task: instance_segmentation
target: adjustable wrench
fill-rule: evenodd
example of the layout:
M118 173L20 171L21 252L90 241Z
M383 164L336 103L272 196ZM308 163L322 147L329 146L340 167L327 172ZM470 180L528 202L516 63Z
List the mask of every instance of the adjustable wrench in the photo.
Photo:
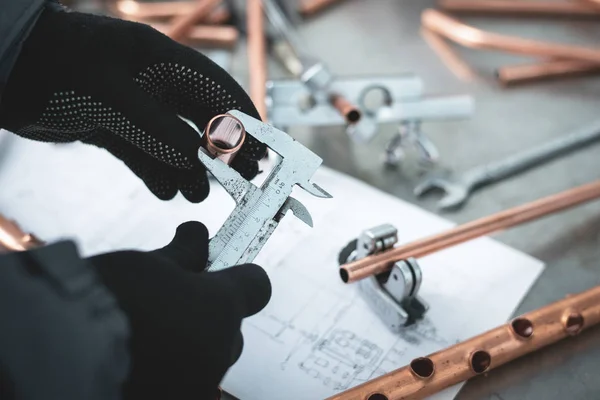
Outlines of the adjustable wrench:
M550 161L594 142L600 139L600 120L583 128L542 145L538 147L521 152L502 160L473 168L464 172L455 178L431 177L426 179L415 187L414 192L415 196L421 196L434 189L440 189L446 193L438 203L438 210L456 209L465 204L471 193L477 189L490 184L507 178Z

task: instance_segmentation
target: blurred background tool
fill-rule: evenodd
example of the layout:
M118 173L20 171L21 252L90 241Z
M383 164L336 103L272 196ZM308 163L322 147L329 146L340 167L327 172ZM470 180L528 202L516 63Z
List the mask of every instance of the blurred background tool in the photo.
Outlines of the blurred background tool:
M44 243L33 235L25 232L21 229L17 223L8 219L0 213L0 253L12 251L25 251L43 245Z
M500 51L539 58L538 63L512 66L500 66L496 72L498 82L505 86L547 79L593 74L599 71L600 59L600 48L589 47L528 39L513 35L493 33L464 23L438 10L428 9L422 13L422 25L424 29L460 45L471 48ZM596 19L600 18L600 8L590 0L581 0L574 2L497 0L472 1L457 0L440 0L437 7L448 13L483 16L559 18L567 21L577 18L587 18ZM448 59L448 51L440 50L439 42L434 48L442 59Z
M292 23L277 1L265 1L267 16L277 32L273 51L282 63L296 78L292 80L269 80L268 87L269 122L285 130L297 126L344 126L348 135L357 143L369 143L384 124L395 124L398 128L397 134L388 142L383 153L386 165L397 166L403 161L406 149L416 150L422 165L428 166L438 161L439 151L433 143L421 130L422 122L466 119L473 114L474 102L471 96L465 95L423 97L422 81L414 74L390 75L386 76L368 75L353 77L339 77L332 73L324 63L310 54Z

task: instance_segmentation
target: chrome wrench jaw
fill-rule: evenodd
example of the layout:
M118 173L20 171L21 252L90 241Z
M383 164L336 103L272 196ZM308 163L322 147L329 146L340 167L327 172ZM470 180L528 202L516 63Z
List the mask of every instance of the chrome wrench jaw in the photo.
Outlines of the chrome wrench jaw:
M246 180L242 176L223 161L208 154L204 148L199 149L198 156L200 161L236 202L236 206L225 222L209 242L208 270L213 271L252 261L266 243L288 210L307 225L312 226L312 218L304 205L290 196L294 186L297 185L316 197L331 199L331 195L310 180L322 163L322 159L285 133L269 125L236 110L231 110L227 114L240 121L246 133L267 146L279 156L273 169L260 187Z
M437 204L438 210L453 210L459 208L465 204L470 194L472 187L464 182L460 181L452 181L448 179L440 177L433 177L425 180L415 187L413 192L418 198L436 190L444 192L444 194Z

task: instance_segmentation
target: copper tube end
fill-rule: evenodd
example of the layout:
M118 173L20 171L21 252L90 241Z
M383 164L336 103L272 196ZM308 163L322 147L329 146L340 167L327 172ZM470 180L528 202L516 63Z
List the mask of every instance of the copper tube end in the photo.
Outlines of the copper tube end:
M502 85L509 86L525 83L551 79L580 76L595 74L600 72L600 63L594 63L585 61L571 60L555 60L541 63L501 67L496 72L497 78Z
M23 251L43 245L43 242L33 235L25 232L14 222L0 215L0 252L15 251Z
M212 118L206 126L202 139L202 145L208 153L228 164L232 162L236 154L242 147L246 137L246 132L244 126L240 120L229 114L221 114Z
M334 94L330 96L330 101L331 103L345 119L348 124L354 124L358 122L361 118L361 114L360 110L356 106L340 95Z
M340 0L301 0L299 6L298 10L302 15L306 16L310 16L315 14L331 6L335 3L342 1Z

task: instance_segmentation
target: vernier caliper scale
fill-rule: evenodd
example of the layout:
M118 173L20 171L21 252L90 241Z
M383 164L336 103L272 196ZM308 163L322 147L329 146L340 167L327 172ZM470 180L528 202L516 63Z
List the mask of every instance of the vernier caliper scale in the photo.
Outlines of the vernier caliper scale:
M324 198L333 197L310 180L322 163L322 159L284 132L236 110L227 113L214 118L208 125L203 135L205 146L201 147L198 153L199 160L236 202L236 207L216 234L210 239L208 265L209 271L219 270L240 264L252 262L269 238L285 214L289 211L312 228L312 219L308 210L297 200L290 196L294 186L297 185L314 196ZM246 133L264 144L279 156L273 169L259 188L245 179L227 163L228 157L240 148ZM241 139L227 146L222 144L235 133Z

